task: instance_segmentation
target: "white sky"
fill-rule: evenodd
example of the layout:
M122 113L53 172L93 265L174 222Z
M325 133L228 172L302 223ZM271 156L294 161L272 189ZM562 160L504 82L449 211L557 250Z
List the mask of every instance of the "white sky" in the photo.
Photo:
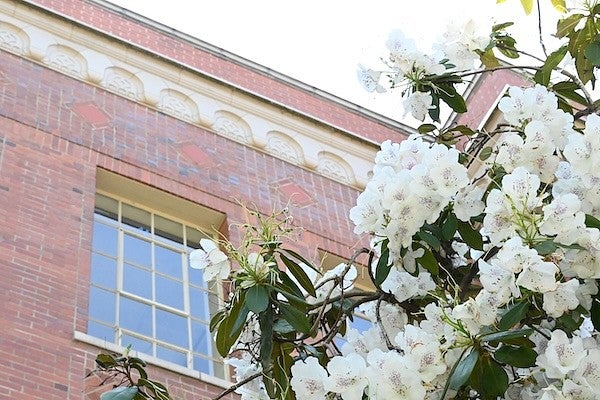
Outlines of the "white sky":
M386 55L384 43L390 31L400 29L408 36L413 37L422 50L430 49L431 44L451 20L463 21L467 18L479 19L492 17L498 22L520 19L519 26L510 30L519 43L533 39L534 46L537 38L537 19L533 16L522 18L524 14L518 0L510 0L498 5L495 0L362 0L305 0L301 1L263 0L108 0L118 5L296 79L392 118L400 120L403 114L399 92L383 95L368 94L360 86L356 78L356 67L359 62L368 67L379 67L378 58ZM556 13L551 8L543 11L544 29L548 33L554 32ZM417 125L414 120L402 119L406 123Z

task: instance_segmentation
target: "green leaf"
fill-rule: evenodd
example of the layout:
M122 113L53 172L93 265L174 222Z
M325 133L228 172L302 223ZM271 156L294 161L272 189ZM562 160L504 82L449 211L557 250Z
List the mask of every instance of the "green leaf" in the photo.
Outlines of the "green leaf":
M299 265L288 258L284 255L280 253L280 257L282 261L285 265L289 272L295 277L298 282L311 296L316 297L316 292L314 286L312 282L304 270Z
M533 0L521 0L521 4L527 16L528 15L531 13L533 6Z
M480 60L483 65L488 69L493 68L500 66L500 62L499 61L495 55L492 49L488 49L480 54Z
M138 388L135 386L130 387L118 387L107 392L100 394L100 400L131 400L135 397L138 392Z
M554 7L557 11L561 13L565 13L567 11L566 7L565 0L551 0L551 2Z
M424 255L415 260L426 269L433 275L435 276L439 275L439 265L437 260L432 252L428 249L424 249L425 252Z
M501 363L510 365L519 368L525 368L535 366L537 357L538 355L536 351L530 348L508 346L504 345L494 352L494 356L495 360Z
M458 221L454 213L449 213L447 218L443 225L441 230L442 236L444 240L451 240L454 236L456 232L458 225Z
M246 322L249 311L250 311L246 304L243 304L241 309L232 325L231 324L231 329L234 333L235 332L241 329Z
M584 53L588 44L593 41L596 31L594 18L590 17L587 20L583 28L577 34L572 36L569 45L569 50L575 59L576 70L579 77L583 84L592 81L593 84L595 80L593 73L594 66L587 58Z
M553 253L558 247L558 246L553 240L549 239L539 243L534 246L534 249L541 255L547 255Z
M596 40L590 43L586 46L584 50L584 54L589 61L590 61L592 65L596 66L600 66L600 42Z
M430 94L432 97L432 102L431 106L428 111L428 113L432 121L440 123L440 110L439 103L440 97L432 90L431 89Z
M417 128L418 132L422 134L431 132L437 129L437 128L435 125L431 124L422 124Z
M468 380L474 368L477 363L479 356L478 351L474 348L472 348L468 356L458 361L450 375L448 383L449 388L456 390L460 389Z
M436 250L439 250L441 245L440 241L436 236L431 233L426 231L422 229L418 232L417 233L417 237L421 240L427 243L432 248Z
M448 130L446 131L452 132L456 131L461 133L462 134L467 136L471 136L475 134L476 132L472 130L472 129L465 125L459 125L452 127L448 128Z
M458 221L458 226L457 228L460 235L466 244L470 247L477 250L483 250L483 239L480 233L473 228L470 223L462 221Z
M309 334L312 327L309 319L307 315L299 310L284 303L279 303L279 308L284 319L293 327L298 331L304 333Z
M485 161L486 160L492 155L493 149L492 147L488 146L482 149L479 154L479 158L481 161Z
M564 97L566 99L572 100L580 104L586 104L587 100L580 94L575 91L580 90L579 86L575 83L570 81L562 81L564 82L559 82L552 86L552 90L560 96Z
M478 392L482 400L496 400L497 398L505 393L509 385L509 379L505 370L501 365L486 354L480 358L471 375L470 383L472 388Z
M512 305L504 314L500 320L498 324L498 329L502 331L506 331L514 326L520 322L526 315L529 309L530 303L529 301L522 301Z
M585 217L585 223L586 227L591 228L595 228L600 229L600 220L593 216L588 214L586 214Z
M564 58L567 52L567 46L563 46L557 50L549 55L541 69L537 71L533 79L538 83L544 86L548 86L550 82L551 74L552 72Z
M217 326L221 323L224 318L226 314L225 310L220 310L214 315L213 316L210 321L209 326L210 331L213 332Z
M224 357L228 355L229 350L241 333L244 324L239 324L241 325L237 330L233 330L234 325L235 326L241 311L245 308L245 294L242 294L237 301L232 304L228 314L221 322L218 327L215 340L217 349L220 355Z
M527 338L533 333L533 329L518 329L520 330L508 331L504 331L494 332L489 334L485 334L480 336L480 340L483 342L502 342L513 339L518 338Z
M382 253L378 261L375 272L375 283L380 286L385 280L388 276L392 266L391 262L388 266L389 254L389 250L386 245L385 248L382 248Z
M590 312L590 317L596 331L600 330L600 302L597 296L593 299L592 306Z
M102 353L97 356L95 361L101 368L106 369L110 368L116 365L117 363L115 358L111 355Z
M503 22L505 23L501 23L493 25L492 30L492 32L497 32L514 25L514 22Z
M562 19L557 22L557 28L556 35L558 38L562 38L572 33L579 22L584 16L583 14L573 14L566 18Z
M286 253L290 256L305 264L312 269L320 274L320 271L316 268L306 259L296 252L292 250L288 249L279 249L280 254Z
M466 104L464 99L456 90L452 84L439 84L438 87L439 89L438 94L441 99L454 111L458 113L465 113L467 110Z
M273 337L274 313L272 307L268 307L267 310L259 315L260 339L260 359L263 371L268 371L272 363Z

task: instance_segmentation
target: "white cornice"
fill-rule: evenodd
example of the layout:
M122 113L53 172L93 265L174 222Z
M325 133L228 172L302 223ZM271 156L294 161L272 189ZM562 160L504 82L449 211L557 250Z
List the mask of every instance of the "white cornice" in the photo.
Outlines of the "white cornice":
M266 99L189 67L155 55L148 50L139 48L80 24L23 2L0 0L0 47L11 52L86 82L103 88L190 123L207 129L338 181L361 189L366 185L378 145L283 105ZM347 107L352 104L334 97L331 99ZM238 57L236 61L245 65L250 62ZM294 80L293 85L311 88ZM108 7L116 7L103 1L96 1ZM406 132L405 125L394 123L399 127ZM276 75L276 79L292 79ZM328 94L321 92L316 94L322 97ZM236 58L227 52L226 57ZM194 39L206 47L206 43ZM261 68L255 63L252 68ZM276 72L268 71L274 77ZM127 12L119 7L119 12Z

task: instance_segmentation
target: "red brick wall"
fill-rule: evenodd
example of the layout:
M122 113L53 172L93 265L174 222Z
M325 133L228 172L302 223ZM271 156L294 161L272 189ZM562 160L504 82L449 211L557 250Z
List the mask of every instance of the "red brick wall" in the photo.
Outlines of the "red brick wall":
M247 68L229 60L210 53L182 39L159 32L144 24L100 6L92 1L80 0L33 0L32 2L60 13L78 21L131 43L223 80L279 103L352 133L379 143L387 139L398 141L402 140L406 134L373 119L282 81L275 80L270 76Z
M342 256L350 256L350 246L357 241L347 217L358 191L181 121L7 53L0 52L0 211L0 266L3 276L0 282L0 399L84 399L86 370L91 368L98 349L73 340L74 329L85 332L96 168L101 167L226 213L228 223L239 221L244 217L236 199L255 203L263 212L286 204L292 189L305 191L301 206L290 206L297 225L305 227L302 239L295 247L315 255L317 247ZM221 390L193 379L158 369L157 374L180 398L207 399ZM230 232L232 240L237 240L237 232Z

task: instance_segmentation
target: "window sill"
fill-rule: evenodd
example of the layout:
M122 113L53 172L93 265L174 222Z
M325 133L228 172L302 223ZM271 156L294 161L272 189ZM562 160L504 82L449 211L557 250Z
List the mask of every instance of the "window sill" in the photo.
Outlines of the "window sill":
M234 384L226 380L209 375L189 368L183 367L177 364L162 360L158 358L134 351L132 351L132 355L140 358L149 364L183 375L198 379L203 382L225 389L230 387ZM123 353L125 348L95 337L91 336L79 331L74 331L74 340L116 353Z

